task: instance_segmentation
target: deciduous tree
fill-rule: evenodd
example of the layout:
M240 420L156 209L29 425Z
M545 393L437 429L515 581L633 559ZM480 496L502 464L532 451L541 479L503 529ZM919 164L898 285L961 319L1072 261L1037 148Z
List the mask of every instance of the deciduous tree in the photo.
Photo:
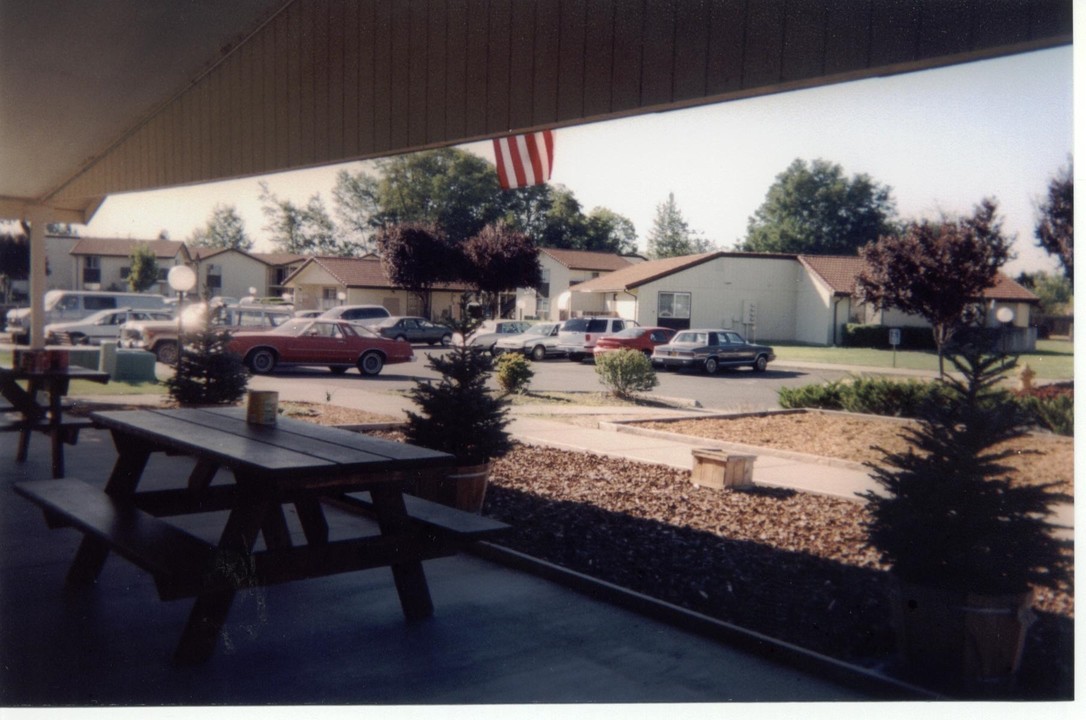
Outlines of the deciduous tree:
M865 174L858 174L848 179L840 165L819 158L809 164L797 158L779 175L767 192L765 200L748 222L747 238L738 246L742 251L853 255L860 246L893 232L893 221L896 211L890 188L877 183Z
M496 308L499 293L514 290L518 288L538 287L541 281L541 270L538 259L538 250L534 241L527 235L514 229L503 223L497 223L488 226L464 243L462 248L465 261L461 275L463 279L478 290L484 302L493 312Z
M1039 218L1034 231L1039 245L1051 255L1056 255L1063 267L1065 275L1073 285L1073 223L1074 219L1073 202L1073 163L1063 168L1050 180L1047 196L1038 208Z
M430 317L430 294L435 284L456 279L463 257L451 245L437 226L431 224L403 223L381 229L375 236L375 244L380 256L383 270L391 283L416 295L420 299L425 317Z
M940 376L944 370L943 356L946 345L960 327L976 320L981 310L977 306L985 289L995 285L999 269L1009 258L1012 239L1004 235L995 199L985 199L976 207L973 216L955 219L944 217L937 221L922 220L908 223L900 234L884 236L859 250L866 264L857 279L857 287L863 299L878 309L896 308L904 312L922 317L931 323L939 358Z
M159 268L156 256L147 244L138 244L131 252L129 259L130 264L127 282L132 292L143 292L150 289L158 282Z
M246 252L252 250L254 243L245 230L244 222L238 213L235 207L222 204L215 204L210 217L205 226L194 231L189 241L194 246L221 249L232 249Z

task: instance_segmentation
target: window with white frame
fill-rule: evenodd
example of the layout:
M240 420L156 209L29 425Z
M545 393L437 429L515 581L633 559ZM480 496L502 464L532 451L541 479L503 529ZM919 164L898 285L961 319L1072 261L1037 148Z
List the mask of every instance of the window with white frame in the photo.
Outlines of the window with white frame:
M658 306L657 317L662 318L685 319L689 319L691 310L691 292L660 292L658 295Z

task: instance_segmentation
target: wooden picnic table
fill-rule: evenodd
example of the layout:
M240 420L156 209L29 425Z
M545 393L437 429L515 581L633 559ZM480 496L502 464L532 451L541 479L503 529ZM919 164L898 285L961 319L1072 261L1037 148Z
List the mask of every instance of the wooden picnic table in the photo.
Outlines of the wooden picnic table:
M247 423L244 408L115 411L93 413L95 423L111 431L119 456L103 491L80 480L48 480L16 484L16 491L43 507L51 526L74 526L85 535L68 574L69 583L94 583L110 551L118 554L153 574L160 598L196 597L174 658L181 662L199 662L211 656L237 589L390 565L403 612L408 619L426 618L434 611L421 561L455 553L464 543L506 528L502 523L405 495L402 488L409 479L450 466L455 459L446 453L286 418L271 426ZM332 541L322 502L367 490L380 534ZM158 489L139 488L149 457L157 452L188 456L195 460L186 487ZM217 545L201 540L160 518L226 509L230 511ZM284 504L295 505L305 541L296 545L283 511ZM221 468L232 470L233 483L211 483ZM258 534L265 548L256 550Z
M16 460L23 463L27 458L31 432L39 431L51 436L52 474L55 479L65 475L63 444L76 444L79 429L91 426L91 422L86 418L74 419L64 417L64 399L69 390L71 380L80 379L105 384L110 380L110 374L77 366L69 366L64 368L37 370L14 368L0 368L0 393L11 405L11 410L19 414L20 418L6 428L19 431L19 442ZM45 404L40 403L38 397L42 391L48 396ZM26 382L25 389L19 382Z

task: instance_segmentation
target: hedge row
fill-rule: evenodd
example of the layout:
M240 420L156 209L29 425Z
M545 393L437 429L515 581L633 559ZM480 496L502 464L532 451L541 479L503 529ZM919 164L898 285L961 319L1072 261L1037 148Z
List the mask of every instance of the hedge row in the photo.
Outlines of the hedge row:
M849 323L842 326L842 346L847 347L857 347L883 349L890 349L889 334L890 327L877 324L861 324ZM935 348L932 330L926 327L901 327L901 342L897 348L905 350L930 350Z
M792 388L782 388L778 391L780 405L785 408L814 408L899 417L917 417L922 404L948 397L946 386L939 382L899 381L870 378L858 378ZM1062 435L1073 435L1073 391L1069 393L1024 395L1008 393L1009 399L1020 406L1032 424Z

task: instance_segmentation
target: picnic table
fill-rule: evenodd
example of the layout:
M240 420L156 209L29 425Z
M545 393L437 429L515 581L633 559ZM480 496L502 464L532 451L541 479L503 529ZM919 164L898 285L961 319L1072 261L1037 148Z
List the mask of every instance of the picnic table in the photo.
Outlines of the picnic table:
M237 589L390 565L402 609L408 620L430 616L434 610L421 561L457 552L465 543L507 528L503 523L403 494L403 487L411 478L452 465L454 458L445 453L282 417L274 426L247 423L244 408L102 411L91 415L96 424L110 430L119 456L103 490L79 479L43 480L16 484L16 491L42 507L50 526L72 526L85 534L68 574L69 583L94 583L110 551L117 553L153 575L160 599L196 598L174 656L178 662L200 662L211 656ZM323 503L343 498L347 492L371 507L380 533L331 541ZM194 462L185 487L140 488L151 453L189 456ZM229 515L215 545L187 532L162 518L227 509ZM288 503L295 506L304 539L292 537L283 509ZM232 471L233 482L212 482L222 468Z
M84 418L64 417L64 399L69 390L71 379L81 379L106 384L110 378L110 374L76 366L40 369L14 368L0 368L0 392L10 405L6 410L17 413L20 417L3 429L19 431L19 442L16 459L19 463L27 459L31 432L39 431L51 436L52 474L54 478L61 478L65 475L63 444L76 444L79 429L91 426L91 420ZM45 392L46 403L39 402L39 394ZM19 382L26 382L25 389Z

